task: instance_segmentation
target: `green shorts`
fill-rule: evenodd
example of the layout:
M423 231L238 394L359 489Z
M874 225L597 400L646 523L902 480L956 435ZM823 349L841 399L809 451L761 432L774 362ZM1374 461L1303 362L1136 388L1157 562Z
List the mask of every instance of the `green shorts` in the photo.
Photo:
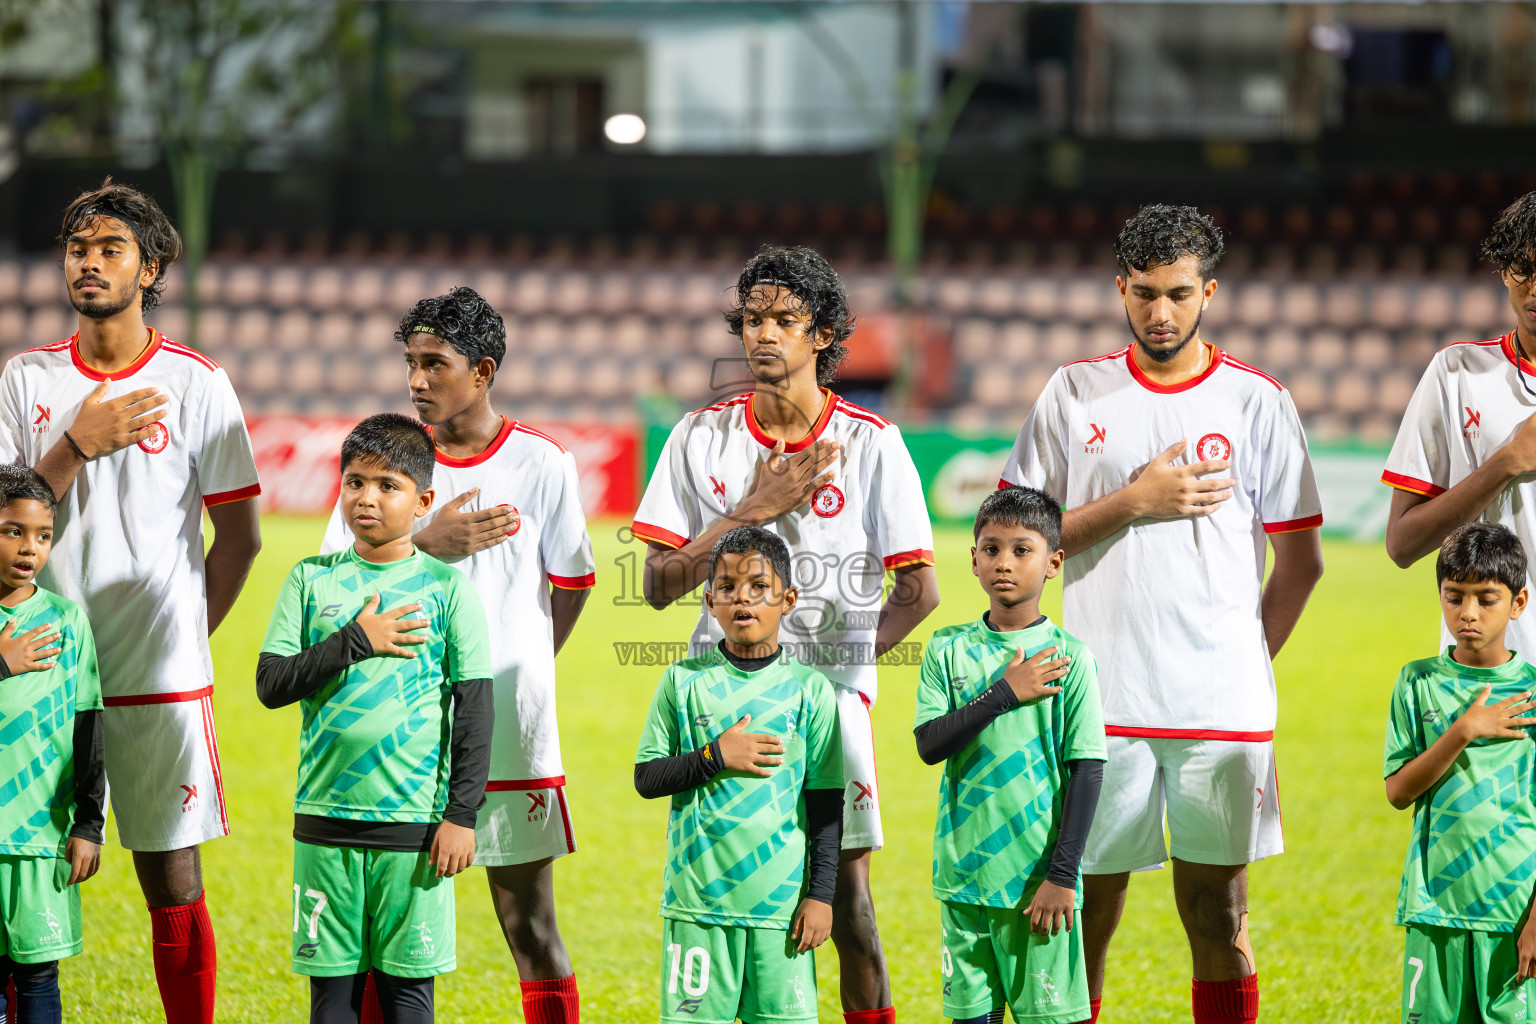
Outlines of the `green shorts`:
M294 842L292 970L303 975L326 977L359 974L374 968L396 977L419 978L448 973L456 968L455 909L452 879L438 878L426 852L402 852L357 848L324 846Z
M1518 962L1516 934L1411 924L1407 925L1402 990L1402 1024L1478 1024L1524 1024L1527 1020L1528 984L1516 982Z
M660 1021L699 1024L733 1024L738 1018L747 1024L816 1024L817 1006L814 952L796 954L786 928L760 928L703 924L664 917Z
M1028 916L1015 908L1001 908L941 901L942 946L940 961L943 986L943 1012L947 1017L963 1019L983 1015L1006 1003L1016 1021L1046 1024L1074 1024L1091 1016L1079 914L1075 916L1074 929L1043 937L1030 932Z
M15 962L25 964L50 962L80 953L83 948L79 886L68 886L70 863L63 857L3 855L0 861L0 952Z

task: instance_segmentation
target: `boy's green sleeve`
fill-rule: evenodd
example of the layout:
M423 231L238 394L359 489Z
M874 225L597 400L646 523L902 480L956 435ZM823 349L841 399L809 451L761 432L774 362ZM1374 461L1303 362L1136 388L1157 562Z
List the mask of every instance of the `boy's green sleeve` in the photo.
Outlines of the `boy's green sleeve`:
M88 620L82 609L77 607L72 616L71 627L74 633L73 641L76 646L75 684L76 688L75 711L103 710L103 704L96 651L93 634Z
M1393 688L1385 744L1383 778L1390 776L1426 750L1419 728L1420 716L1416 698L1417 694L1405 668L1399 674Z
M267 631L260 652L288 656L300 653L306 645L303 641L304 613L306 596L301 564L291 570L280 591L272 612Z
M941 646L935 639L931 639L926 646L921 665L917 690L914 729L955 710L952 706L940 650Z
M673 667L669 667L662 675L648 712L635 762L637 764L681 753Z
M829 681L822 677L812 692L810 720L806 729L806 774L805 789L830 789L843 790L846 783L844 776L840 725L834 689Z
M1059 645L1071 653L1072 665L1063 681L1060 697L1063 703L1063 760L1093 759L1103 761L1108 759L1101 702L1098 690L1096 661L1087 648L1080 643Z
M483 606L472 584L461 573L455 572L449 587L448 622L445 627L447 670L447 679L452 683L491 678L492 672L488 643L488 626Z

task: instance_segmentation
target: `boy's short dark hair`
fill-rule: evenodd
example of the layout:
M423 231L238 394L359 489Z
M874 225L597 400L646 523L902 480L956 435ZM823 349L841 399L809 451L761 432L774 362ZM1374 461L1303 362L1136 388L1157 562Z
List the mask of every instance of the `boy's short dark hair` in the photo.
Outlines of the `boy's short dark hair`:
M711 586L720 557L725 553L740 554L756 551L765 557L786 589L794 585L789 551L784 541L770 531L758 526L745 525L733 528L722 535L711 550L709 571Z
M776 286L786 289L797 299L810 319L808 334L814 335L824 329L831 330L831 343L817 353L817 382L826 386L835 379L837 366L849 356L845 342L855 329L855 320L848 309L845 289L839 277L825 258L807 246L786 247L769 245L762 248L749 260L739 277L735 290L735 304L723 314L729 331L741 338L748 302L754 289L760 286Z
M1176 262L1183 255L1193 255L1197 258L1201 280L1208 280L1225 251L1222 233L1211 218L1194 207L1153 204L1144 207L1126 223L1114 244L1114 253L1122 276L1129 277L1131 268L1140 271Z
M1481 255L1501 272L1507 271L1517 275L1527 275L1536 272L1536 192L1531 192L1514 201L1498 215L1489 234L1481 246Z
M339 467L344 474L352 462L361 459L379 463L389 470L407 475L422 491L431 486L435 461L435 447L430 434L420 422L408 416L397 413L381 413L369 417L354 427L342 444Z
M996 491L983 500L974 521L973 537L978 539L983 526L991 523L1028 529L1042 535L1052 552L1060 548L1062 515L1060 504L1044 492L1034 488L1021 486L1007 486Z
M18 465L0 465L0 509L20 500L34 500L45 506L51 514L56 512L56 498L46 480L35 470L30 467Z
M1436 560L1437 587L1447 580L1460 583L1494 580L1506 586L1513 596L1527 585L1527 558L1520 539L1506 527L1493 522L1475 521L1457 528L1443 542Z
M466 286L456 286L445 295L419 300L401 319L394 337L402 343L406 343L412 333L423 332L436 336L466 358L472 368L489 356L499 369L505 353L506 334L503 318L478 292Z
M141 268L155 263L157 270L155 280L141 292L141 309L147 313L158 305L166 286L166 276L171 265L182 253L182 240L169 219L153 199L131 186L116 184L109 175L100 188L83 193L70 203L63 216L58 243L65 246L72 235L93 230L102 217L112 217L125 223L133 234L139 249Z

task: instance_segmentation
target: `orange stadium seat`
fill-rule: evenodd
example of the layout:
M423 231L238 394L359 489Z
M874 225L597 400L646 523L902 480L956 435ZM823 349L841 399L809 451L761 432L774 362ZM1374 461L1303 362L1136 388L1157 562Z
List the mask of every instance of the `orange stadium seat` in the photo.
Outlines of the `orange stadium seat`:
M45 345L62 339L72 334L75 329L73 315L66 315L66 310L56 304L34 308L29 319L27 330L28 339L33 346Z
M38 306L58 303L66 299L66 290L62 271L58 263L51 260L33 262L27 266L23 276L21 294L23 302L31 306Z
M1322 304L1322 321L1337 327L1351 327L1360 322L1364 311L1364 301L1361 287L1353 284L1331 284L1324 289Z
M1028 321L1006 321L997 334L996 346L998 358L1003 361L1016 363L1049 360L1050 356L1043 351L1040 332L1036 325Z
M1254 327L1265 327L1272 326L1277 316L1275 289L1270 283L1261 281L1251 281L1240 285L1232 302L1235 308L1238 321Z
M1343 366L1346 360L1347 351L1345 339L1340 332L1329 329L1312 330L1306 345L1304 360L1306 366L1311 369L1323 371L1333 371Z
M1331 391L1329 411L1337 415L1358 415L1374 409L1376 405L1374 390L1369 376L1360 371L1344 370L1334 376Z
M976 309L983 313L994 316L1004 316L1012 314L1015 310L1016 298L1015 282L1010 278L990 275L979 282L975 291L976 301Z
M1455 314L1455 301L1451 288L1443 284L1431 283L1416 290L1412 321L1418 327L1435 330L1446 328L1452 324Z
M283 350L300 351L309 349L312 344L324 346L334 343L332 338L319 338L314 330L314 318L308 310L295 308L280 313L273 319L267 344L274 348Z
M1460 289L1455 320L1456 325L1463 327L1483 338L1500 332L1502 323L1512 317L1505 289L1488 286L1468 286Z
M1352 366L1367 370L1380 370L1388 368L1392 365L1394 355L1391 339L1385 331L1372 327L1368 327L1355 332L1349 346L1349 361Z
M7 304L20 301L22 294L22 268L18 262L10 260L0 260L0 308Z
M1018 310L1029 318L1037 320L1046 320L1056 315L1060 299L1061 283L1056 280L1035 277L1025 281L1018 294Z
M992 361L994 345L998 332L992 321L978 317L969 317L960 320L956 323L953 334L953 350L957 359L963 363L986 363Z

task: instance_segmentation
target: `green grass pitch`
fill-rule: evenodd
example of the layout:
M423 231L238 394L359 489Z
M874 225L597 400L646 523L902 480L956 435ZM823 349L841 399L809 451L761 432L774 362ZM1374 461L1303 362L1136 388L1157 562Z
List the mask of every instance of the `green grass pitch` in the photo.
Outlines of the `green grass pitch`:
M1280 692L1279 755L1287 853L1252 869L1251 922L1266 1020L1287 1022L1395 1021L1402 936L1390 925L1409 820L1386 804L1379 775L1388 695L1400 663L1435 650L1437 605L1428 561L1405 573L1392 566L1380 547L1329 543L1326 575L1277 666ZM660 963L659 891L666 805L640 800L631 787L632 756L659 669L619 665L612 642L684 639L696 613L691 602L662 613L621 601L625 586L632 595L640 544L621 542L618 521L592 523L599 584L558 664L561 731L579 854L557 862L559 920L581 985L584 1019L618 1024L656 1020ZM219 943L219 1020L296 1021L307 1019L307 981L289 972L292 796L296 761L297 710L267 711L255 699L252 674L272 603L288 568L319 546L322 520L269 517L263 522L265 546L239 604L213 641L219 735L232 835L204 847L205 876ZM916 667L884 668L875 716L887 847L873 861L876 902L899 1015L906 1021L939 1019L937 910L929 892L929 862L937 770L919 762L910 735ZM129 859L110 824L101 873L84 887L86 952L61 966L67 1020L161 1021L151 962L148 923ZM1189 1020L1189 959L1164 870L1134 877L1126 916L1113 948L1102 1020L1106 1023ZM459 969L438 981L439 1019L458 1022L521 1020L517 978L489 906L483 870L471 869L457 881ZM947 530L936 537L943 604L915 639L924 641L932 628L975 618L986 603L968 568L968 532ZM818 955L821 1020L840 1021L835 953L829 943ZM1051 587L1047 609L1059 611L1059 588Z

